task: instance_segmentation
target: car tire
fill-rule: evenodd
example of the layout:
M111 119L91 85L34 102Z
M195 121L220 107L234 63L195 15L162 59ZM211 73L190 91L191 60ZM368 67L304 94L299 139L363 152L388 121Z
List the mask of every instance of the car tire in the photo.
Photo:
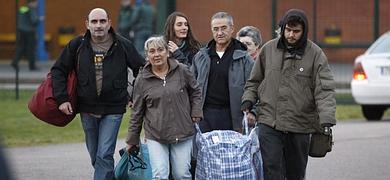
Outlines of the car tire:
M386 109L380 106L370 105L362 105L362 111L365 118L369 121L377 121L381 120L382 117L384 113L385 110Z

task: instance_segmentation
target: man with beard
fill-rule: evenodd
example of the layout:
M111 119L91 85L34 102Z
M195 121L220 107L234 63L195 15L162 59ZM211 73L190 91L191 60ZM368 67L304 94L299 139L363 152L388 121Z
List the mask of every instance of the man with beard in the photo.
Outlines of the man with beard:
M259 137L262 156L264 164L264 176L266 180L304 180L309 150L310 138L310 134L316 131L322 131L329 136L331 132L330 127L336 124L335 115L336 106L334 84L333 76L331 72L325 55L321 49L311 41L307 39L308 29L307 17L303 11L295 9L291 9L284 16L281 25L281 36L268 42L262 47L258 61L256 61L250 77L245 86L245 91L243 96L241 110L246 111L251 110L253 105L259 100L257 108L257 122L259 123L260 131Z
M114 160L113 156L115 149L118 132L122 119L123 115L126 111L126 106L130 99L126 89L128 85L128 67L132 69L134 77L136 77L140 67L144 66L144 59L137 52L135 48L130 41L121 36L117 35L111 26L111 21L106 11L100 8L95 8L89 13L85 22L87 30L84 36L80 36L70 41L65 48L51 70L53 78L53 93L59 106L59 110L68 115L79 112L85 135L86 143L92 164L95 170L94 175L94 180L110 180L114 178ZM71 70L76 70L77 78L77 107L72 107L69 101L69 97L66 91L66 80Z

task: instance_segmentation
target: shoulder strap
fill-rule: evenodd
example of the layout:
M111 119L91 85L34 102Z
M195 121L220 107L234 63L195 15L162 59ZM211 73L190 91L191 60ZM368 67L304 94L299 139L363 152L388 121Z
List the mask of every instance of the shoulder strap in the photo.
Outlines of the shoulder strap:
M80 59L79 61L80 58L79 53L82 46L83 40L84 42L84 37L79 37L79 40L77 42L77 48L75 52L73 52L75 57L76 63L76 73L79 69L79 67L80 61L79 63Z

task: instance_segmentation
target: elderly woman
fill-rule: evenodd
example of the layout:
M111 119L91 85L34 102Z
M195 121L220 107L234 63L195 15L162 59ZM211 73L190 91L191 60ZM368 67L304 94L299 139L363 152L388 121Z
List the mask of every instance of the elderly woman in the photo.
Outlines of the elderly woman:
M181 63L185 64L189 66L192 64L192 59L197 52L198 52L201 45L192 34L192 30L189 22L187 16L180 12L174 12L168 16L165 24L164 37L168 42L168 46L169 52L171 52L173 57Z
M253 60L257 60L259 55L260 49L262 42L262 40L260 32L256 27L250 26L245 26L238 31L236 35L236 39L240 41L246 45L248 49L247 50Z
M129 125L127 141L129 152L140 143L140 134L143 123L146 142L149 150L153 179L168 179L170 163L172 168L172 174L174 179L191 179L191 175L189 171L190 165L193 137L195 133L193 122L197 122L202 118L203 114L201 106L201 90L191 73L185 65L177 63L177 60L168 57L168 47L166 42L162 36L158 37L151 37L145 43L145 50L148 62L138 76L135 83L134 92L134 106Z

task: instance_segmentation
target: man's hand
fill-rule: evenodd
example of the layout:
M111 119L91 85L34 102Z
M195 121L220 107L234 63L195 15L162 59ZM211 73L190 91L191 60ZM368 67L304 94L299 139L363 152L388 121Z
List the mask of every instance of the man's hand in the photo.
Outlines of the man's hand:
M241 111L249 113L253 106L253 105L251 101L248 100L244 101L241 105Z
M70 103L71 102L65 102L61 104L58 109L62 112L67 115L72 115L73 113L72 107Z
M201 121L201 118L199 117L192 117L192 119L193 123L197 123Z
M256 118L254 114L250 112L247 113L248 126L250 127L254 127L256 123Z
M330 136L328 135L332 135L332 131L331 126L332 128L333 124L326 123L321 125L323 128L323 132L324 134Z

